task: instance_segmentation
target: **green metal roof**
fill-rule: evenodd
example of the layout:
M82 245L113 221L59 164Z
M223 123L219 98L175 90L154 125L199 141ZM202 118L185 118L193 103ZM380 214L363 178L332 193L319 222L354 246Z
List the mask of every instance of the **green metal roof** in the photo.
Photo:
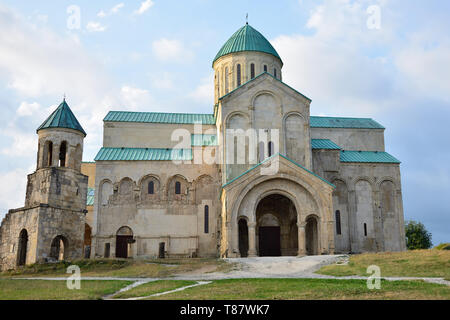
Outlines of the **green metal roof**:
M323 149L334 150L338 150L342 149L342 148L330 140L328 139L311 139L311 145L312 149Z
M41 125L37 130L38 131L49 128L64 128L73 129L82 132L86 137L86 133L78 121L68 105L65 100L59 106Z
M87 200L86 205L88 206L92 206L94 205L94 201L95 189L93 188L88 188L87 195Z
M315 128L350 128L373 129L386 129L382 125L370 118L356 118L334 117L325 117L311 116L310 121L310 127Z
M255 51L267 53L272 55L281 60L281 58L277 52L266 38L262 34L252 27L250 25L246 24L232 35L230 39L226 42L217 54L213 61L214 65L214 62L221 57L231 53L246 51Z
M104 119L103 121L108 122L130 122L153 123L180 124L190 124L199 123L207 125L214 125L215 123L214 114L196 114L174 113L139 112L111 111L110 111Z
M180 161L188 160L192 160L192 149L177 149L149 148L101 148L94 160L97 161L161 161L182 160Z
M214 134L192 134L191 137L191 145L194 146L216 146L218 145L217 136Z
M390 154L386 152L372 151L347 151L342 150L340 154L340 161L346 163L389 163L400 164L401 162Z

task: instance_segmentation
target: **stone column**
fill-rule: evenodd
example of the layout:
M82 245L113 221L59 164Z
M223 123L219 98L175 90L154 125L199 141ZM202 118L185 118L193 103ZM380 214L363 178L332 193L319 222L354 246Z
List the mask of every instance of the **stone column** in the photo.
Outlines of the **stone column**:
M256 231L255 233L256 224L255 222L252 222L248 223L248 230L249 248L248 257L255 257L257 256L256 245Z
M298 229L298 256L302 256L306 255L306 246L305 227L305 223L297 223Z

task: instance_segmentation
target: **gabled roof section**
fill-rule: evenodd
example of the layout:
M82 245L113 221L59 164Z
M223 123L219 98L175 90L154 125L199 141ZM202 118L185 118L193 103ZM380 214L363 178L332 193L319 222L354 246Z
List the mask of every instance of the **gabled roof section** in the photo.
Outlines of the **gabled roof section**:
M350 151L342 150L340 154L340 161L344 163L383 163L400 164L401 162L390 154L386 152L372 151Z
M37 130L37 132L44 129L53 128L66 128L76 130L82 132L86 137L86 133L78 121L68 105L65 100L58 106L58 107L41 125Z
M332 141L328 139L311 139L311 148L314 149L319 149L336 150L340 150L343 149Z
M222 186L222 188L224 188L240 178L241 177L245 175L267 162L278 156L279 156L287 160L297 166L316 177L325 182L334 188L335 188L335 185L326 180L315 173L307 169L301 165L285 156L280 153L277 153L269 157L260 163L249 169L240 175L227 182L227 183Z
M244 83L231 91L218 99L221 100L235 92L241 88L252 82L261 77L265 75L267 75L271 77L290 89L301 95L303 97L311 102L312 100L298 91L293 88L275 77L271 74L267 72L263 72L254 78Z
M176 113L168 113L146 112L138 112L116 111L110 111L104 119L103 122L125 122L148 123L182 124L192 124L199 123L207 125L214 125L215 123L214 114L198 114Z
M281 58L277 52L266 38L258 31L252 27L247 23L233 34L229 40L224 44L217 54L213 61L213 65L216 60L225 55L237 52L249 51L253 51L262 52L273 55L281 61Z
M386 129L381 124L370 118L359 118L337 117L332 117L310 116L310 128L348 128L371 129Z
M102 147L94 159L96 161L170 161L174 160L179 161L187 161L192 160L192 149L177 149L149 148L106 148Z

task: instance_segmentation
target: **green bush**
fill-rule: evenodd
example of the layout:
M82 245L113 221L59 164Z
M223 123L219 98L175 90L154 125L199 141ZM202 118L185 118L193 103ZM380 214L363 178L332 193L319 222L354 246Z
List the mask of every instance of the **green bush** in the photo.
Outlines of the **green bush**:
M432 235L428 232L423 224L419 222L413 221L407 221L405 228L405 233L407 242L406 245L409 250L422 249L428 249L432 247L432 240L431 242Z
M434 249L441 250L450 250L450 243L442 243L440 244L435 247L434 248Z

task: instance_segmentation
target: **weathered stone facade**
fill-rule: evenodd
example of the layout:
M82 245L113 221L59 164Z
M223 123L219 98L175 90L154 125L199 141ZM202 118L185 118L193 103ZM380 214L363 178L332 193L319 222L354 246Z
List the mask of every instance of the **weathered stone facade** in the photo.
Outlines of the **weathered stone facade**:
M0 229L0 264L1 270L13 269L21 265L64 259L72 260L83 256L83 247L85 228L86 201L88 177L80 173L84 133L70 128L51 127L38 130L39 142L36 171L28 176L25 204L23 208L10 210L3 220Z
M68 248L67 257L81 257L85 245L91 257L233 257L319 254L405 250L403 213L399 161L385 152L384 128L371 119L315 117L310 116L311 100L281 81L283 63L268 41L248 25L232 37L250 37L223 48L214 61L215 80L215 99L214 114L176 114L145 112L110 112L104 119L103 146L93 163L81 165L84 135L80 131L63 128L49 128L39 131L38 171L29 176L25 208L9 211L0 230L0 255L4 268L12 268L19 264L45 260L51 253L53 239L63 236L61 244ZM95 188L93 199L89 200L88 215L84 217L88 179L80 170L89 176L89 188ZM52 156L61 148L67 153L65 158ZM249 48L242 47L255 38L260 39ZM26 259L21 248L28 241Z

